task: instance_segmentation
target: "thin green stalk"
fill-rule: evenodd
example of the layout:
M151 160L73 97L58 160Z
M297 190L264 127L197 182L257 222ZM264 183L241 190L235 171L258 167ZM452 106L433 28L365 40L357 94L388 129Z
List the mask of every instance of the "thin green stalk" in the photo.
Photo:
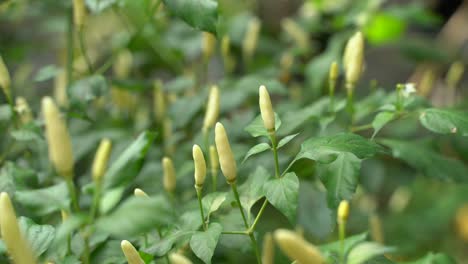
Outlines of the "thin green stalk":
M66 182L67 186L70 196L73 210L76 212L79 212L80 210L78 202L77 194L76 193L76 189L72 179L72 177L67 177Z
M83 263L86 264L90 264L90 252L89 239L88 235L84 234L82 234L84 241L84 252L82 258Z
M345 250L344 243L345 237L346 223L344 222L338 224L339 226L339 231L340 249L340 263L344 263L345 255Z
M237 235L248 235L248 232L246 231L222 231L222 234L226 234Z
M350 116L351 121L351 125L354 124L354 115L355 111L354 106L354 100L353 96L354 84L352 84L348 83L346 89L347 87L347 103L346 108Z
M84 34L83 29L81 28L79 29L78 30L78 38L81 51L88 68L89 74L92 74L94 70L90 59L88 55L85 43Z
M212 183L213 187L211 188L213 188L213 192L216 192L217 188L217 182L218 174L217 169L212 167L211 169Z
M209 228L207 228L207 223L205 222L205 218L203 209L202 198L202 187L199 187L195 185L195 187L197 194L198 201L200 212L200 214L202 222L203 228L205 231Z
M274 155L275 167L275 177L278 178L280 177L280 172L278 155L278 151L277 146L278 148L278 143L275 131L274 131L270 133L270 138L272 145L272 150Z
M73 74L72 76L73 69L74 49L73 45L74 41L74 32L73 15L73 11L72 9L68 12L67 23L67 32L66 36L67 50L67 57L66 74L67 78L66 84L67 88L69 87L72 82Z
M231 184L231 187L234 194L236 200L239 206L240 211L246 228L248 230L250 230L248 222L242 207L237 189L237 186L235 182ZM252 243L252 247L255 253L257 259L257 263L259 264L263 263L262 262L256 239L253 233L248 231L249 232L247 232L250 238Z
M269 200L265 199L255 219L249 230L249 232L254 232L257 225L268 203L268 201Z
M93 199L93 201L90 212L90 222L92 223L96 217L99 209L99 205L101 197L101 184L99 183L97 183L95 189Z

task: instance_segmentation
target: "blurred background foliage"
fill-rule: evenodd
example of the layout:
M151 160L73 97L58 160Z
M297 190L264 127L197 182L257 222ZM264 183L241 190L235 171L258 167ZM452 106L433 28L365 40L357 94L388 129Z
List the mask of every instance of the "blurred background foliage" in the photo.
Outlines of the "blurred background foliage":
M361 124L366 124L388 99L397 83L415 82L420 100L415 105L434 105L466 110L466 80L460 82L454 95L445 75L454 61L466 62L468 5L462 1L302 0L200 1L201 9L186 0L86 0L88 15L82 37L74 30L72 1L42 0L8 0L0 2L0 54L11 72L13 95L25 97L38 118L40 97L52 94L67 114L73 141L77 182L85 194L92 192L89 171L94 151L100 138L107 137L114 141L111 163L119 158L133 141L136 146L117 177L120 181L109 195L115 195L117 204L123 195L129 196L134 187L141 187L149 194L163 193L161 160L164 155L170 155L176 163L180 199L192 205L194 194L190 151L193 144L203 142L201 127L209 85L217 84L221 90L221 119L229 134L239 164L250 147L258 142L243 129L257 116L257 89L262 83L267 86L275 102L275 108L284 123L279 131L281 135L301 133L280 155L280 164L285 167L299 150L300 142L312 136L334 134L345 127L328 119L326 97L329 66L333 61L340 60L345 43L356 30L362 30L367 42L365 72L356 92L361 98L356 109ZM395 158L383 155L363 161L359 186L353 200L349 228L351 234L358 234L370 229L371 234L376 214L382 220L384 244L397 246L402 261L415 259L429 252L446 252L462 263L468 263L467 213L459 208L468 202L467 186L450 180L458 175L467 176L468 142L462 135L435 135L421 129L414 115L391 123L381 131L377 141L390 148ZM4 97L0 109L2 164L0 188L14 194L20 213L40 223L57 223L60 204L45 201L65 199L54 179L48 160L41 119L25 127L10 127L11 112ZM273 207L268 207L259 229L260 234L279 227L300 228L311 242L322 243L336 240L335 207L328 206L326 190L319 180L315 163L309 160L300 160L291 167L301 179L297 223L293 225ZM253 260L231 248L247 251L245 237L221 237L214 263L238 263ZM123 256L115 251L115 239L95 251L94 263L122 263ZM239 166L242 182L261 164L268 169L274 167L271 157L262 153ZM169 124L160 119L154 97L156 79L166 95ZM249 53L244 40L255 25L260 25L257 46ZM237 214L230 213L220 217L224 225L234 227L239 221ZM53 196L36 190L43 187L58 188ZM427 263L449 263L429 260L445 258L426 255ZM147 129L158 132L143 134L135 141L139 134ZM357 132L370 138L371 130ZM64 85L67 89L66 96L59 93ZM338 94L344 94L340 84ZM456 165L446 160L456 159ZM83 203L90 204L85 195Z

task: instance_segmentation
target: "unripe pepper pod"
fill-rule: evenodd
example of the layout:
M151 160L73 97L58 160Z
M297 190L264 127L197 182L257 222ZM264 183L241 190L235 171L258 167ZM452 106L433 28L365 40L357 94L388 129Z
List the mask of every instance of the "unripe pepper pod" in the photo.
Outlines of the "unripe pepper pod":
M0 194L0 225L1 235L2 239L6 246L8 254L9 254L15 264L32 264L37 263L35 256L27 240L23 236L19 227L15 212L9 196L5 191Z
M202 49L203 57L205 61L209 60L212 56L215 50L216 44L216 37L211 33L207 32L203 32L202 39Z
M73 7L74 23L76 27L80 29L84 26L86 19L86 12L85 1L83 0L73 0Z
M350 203L346 200L342 200L344 201L341 201L338 207L337 214L337 222L340 223L344 223L348 220L350 207L349 204Z
M264 125L268 132L274 132L275 128L275 117L271 101L270 96L265 86L261 85L259 89L259 103L261 114L261 115Z
M261 23L258 18L254 18L250 20L248 24L246 33L242 44L243 55L245 60L250 60L254 53L257 46L258 38L260 31L261 27Z
M175 169L173 163L171 159L167 157L164 157L162 161L163 165L163 170L164 174L163 179L163 185L166 191L167 192L171 193L175 191L176 187L176 178Z
M289 230L283 229L279 229L274 232L274 238L280 248L291 260L295 260L299 263L304 264L320 264L325 263L325 259L321 254L318 248L311 244L306 241L294 232Z
M215 139L216 147L219 157L219 162L221 166L221 169L228 183L231 184L236 181L237 172L237 168L235 159L231 149L227 134L223 125L218 122L215 128Z
M205 159L203 153L201 149L198 145L194 145L192 151L195 169L194 177L195 179L195 185L199 188L203 186L206 176L206 164Z
M68 103L67 84L67 76L65 71L61 71L55 76L54 83L54 98L59 106L62 107L68 107L69 101Z
M363 70L364 48L364 40L362 32L358 32L353 35L347 44L344 57L344 65L346 72L346 85L347 89L353 89L355 85L359 79L361 75Z
M206 130L211 127L213 127L216 122L218 118L220 106L220 97L219 88L216 86L212 86L210 90L206 112L204 120L203 129Z
M97 151L95 155L92 170L92 175L93 179L96 183L100 183L106 171L108 162L110 155L112 144L110 140L108 139L103 139L100 143Z
M121 243L121 248L128 262L128 264L145 264L145 263L141 258L138 252L135 248L129 241L125 240L124 239Z
M145 198L149 197L144 191L138 188L135 188L134 191L134 196L139 197L145 197Z
M463 62L459 61L455 62L450 66L450 67L447 73L446 82L451 88L456 88L462 77L464 72L464 67L465 69Z
M154 114L158 122L162 122L163 121L166 114L166 102L164 93L163 88L163 84L161 80L156 80L154 83L153 100Z
M331 64L329 72L329 80L332 81L336 81L338 79L339 73L339 67L337 62L335 61Z
M182 255L178 253L171 253L169 256L170 263L173 264L192 264L192 260L191 262L189 259Z
M209 151L210 157L210 161L211 169L215 170L219 169L219 160L217 152L215 146L211 145Z
M44 117L46 134L49 150L49 158L59 175L68 179L73 177L73 168L74 164L71 141L69 133L64 120L62 118L58 109L53 101L50 97L44 97L42 100L42 110Z
M271 233L266 233L264 237L263 243L262 254L262 263L265 264L274 264L274 244L273 237Z
M0 87L4 93L8 100L11 100L11 78L8 69L5 64L2 57L0 55Z

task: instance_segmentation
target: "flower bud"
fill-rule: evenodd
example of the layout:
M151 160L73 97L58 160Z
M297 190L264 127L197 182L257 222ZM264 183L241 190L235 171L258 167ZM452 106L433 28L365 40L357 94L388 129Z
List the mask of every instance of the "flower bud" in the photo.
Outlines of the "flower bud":
M348 220L349 214L349 202L346 200L342 200L339 205L338 207L337 214L337 221L339 224L344 223Z
M274 243L273 238L271 233L266 233L263 240L262 259L262 263L265 264L274 264Z
M339 73L339 69L338 64L335 60L331 65L330 67L329 74L329 80L334 82L338 79Z
M73 0L73 8L74 22L75 26L81 30L85 23L87 14L86 13L85 1L83 0Z
M145 263L141 258L138 252L135 248L129 241L125 240L124 239L121 243L121 248L128 262L128 264L145 264Z
M113 71L117 78L123 79L127 78L130 74L132 68L133 62L133 56L131 52L127 49L125 49L120 51L117 55L115 62L113 66Z
M139 197L145 197L145 198L149 197L144 191L138 188L135 188L134 191L134 196Z
M221 166L222 171L229 184L236 182L237 171L236 162L233 155L228 138L227 134L223 125L218 122L215 128L215 139L216 147L219 157L219 162Z
M198 145L194 145L192 151L195 169L194 177L195 179L195 185L198 187L202 187L204 183L206 175L206 164L205 159L203 153L201 149Z
M259 103L261 114L261 115L264 125L268 132L272 132L275 131L275 117L272 105L269 94L265 86L261 85L259 89Z
M284 229L279 229L274 232L274 238L276 242L279 246L282 251L292 260L296 260L300 263L305 264L320 264L325 263L325 260L321 254L318 248L313 245L309 243L292 231Z
M15 264L32 264L37 263L35 256L27 240L23 236L19 227L15 212L9 196L5 191L0 194L0 227L2 239L6 246L8 253Z
M465 204L458 208L455 217L455 229L456 227L457 234L463 241L468 242L468 204Z
M163 84L161 80L156 80L154 83L153 98L153 102L154 112L156 119L159 123L163 121L166 114L166 106L164 93L163 88Z
M100 183L101 182L104 175L105 174L109 159L112 146L111 141L108 139L103 139L100 143L96 153L94 159L92 170L92 175L93 179L96 183Z
M66 222L64 221L68 220L69 216L70 215L66 212L68 211L62 210L61 211L61 216L62 222Z
M281 21L281 25L284 31L291 37L298 47L302 50L308 50L310 46L308 33L303 29L293 20L289 18L286 18Z
M254 53L257 46L258 39L261 27L261 23L260 22L257 18L254 18L250 20L248 24L246 33L242 44L243 55L245 60L250 60L252 57Z
M462 77L464 72L464 66L463 62L459 61L455 62L450 66L450 67L447 73L446 82L450 88L456 88Z
M26 100L22 97L17 97L16 99L16 103L15 110L18 114L20 118L21 124L26 124L32 121L33 119L32 113L30 108Z
M182 255L178 253L171 253L169 256L170 263L173 264L192 264L192 260L191 262L189 259Z
M67 76L65 71L61 71L55 76L54 83L54 98L59 106L62 107L68 107L69 101L68 103L67 84Z
M2 57L0 55L0 87L3 91L8 100L11 100L11 78L8 69L5 64Z
M73 168L74 164L71 139L65 122L62 118L58 109L53 101L50 97L44 97L42 100L42 110L44 117L46 133L46 137L49 149L49 158L58 174L63 177L68 178L73 177Z
M165 152L167 155L171 155L175 152L175 148L173 143L172 140L172 121L170 118L166 117L163 122L163 136Z
M359 79L361 75L363 70L364 48L364 40L362 32L358 32L352 36L348 42L345 50L344 61L344 67L346 71L346 85L347 89L351 89L352 90Z
M216 37L211 33L207 32L203 32L202 39L202 51L203 57L205 61L209 60L212 56L215 50L216 44Z
M206 130L211 127L213 127L217 120L219 114L220 104L220 96L219 89L216 85L211 87L206 111L203 128Z
M162 161L163 165L163 170L164 174L163 179L163 185L166 191L166 192L171 193L175 191L176 187L176 178L175 169L173 163L171 159L167 157L164 157Z

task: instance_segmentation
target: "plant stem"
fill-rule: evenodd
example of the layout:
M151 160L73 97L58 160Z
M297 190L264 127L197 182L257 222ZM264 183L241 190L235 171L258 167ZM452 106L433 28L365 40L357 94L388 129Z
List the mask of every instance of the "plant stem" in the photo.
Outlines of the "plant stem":
M82 234L84 241L84 252L82 258L83 264L89 264L90 262L90 253L89 238L87 234Z
M67 26L67 34L66 38L67 48L67 55L66 76L66 87L68 88L72 82L73 74L72 76L73 69L74 49L73 51L74 37L73 30L74 32L73 15L73 10L68 11Z
M367 124L365 125L358 126L352 127L351 128L351 132L355 132L363 130L372 129L372 127L373 129L372 124Z
M350 83L348 83L346 88L347 90L347 103L346 107L348 112L350 116L351 121L351 125L354 124L354 111L355 113L354 104L354 100L353 96L354 84Z
M82 54L82 55L84 58L88 68L89 74L92 74L93 72L93 67L90 59L88 55L85 43L84 37L84 33L82 28L78 29L78 35L79 43Z
M248 235L248 232L246 231L222 231L222 234L226 234L237 235Z
M79 212L80 210L78 202L77 194L76 193L76 189L72 179L72 177L67 177L66 182L67 186L70 196L73 210L76 212Z
M242 207L237 189L237 186L235 182L231 184L231 187L234 194L236 200L239 206L240 211L246 228L248 230L247 233L248 234L250 238L252 243L252 247L255 253L257 259L257 263L260 264L262 263L261 257L259 252L256 239L253 233L253 231L250 231L249 225L245 216L245 214Z
M254 232L257 224L258 224L259 220L261 217L265 209L267 204L268 204L268 200L266 199L265 199L255 219L249 230L249 231Z
M278 143L275 131L271 132L270 133L270 138L272 145L272 149L274 157L275 165L275 177L278 178L280 177L280 172L278 155L278 151L277 146L278 148Z
M99 206L101 195L101 185L100 183L96 183L95 192L94 191L93 202L91 207L90 216L90 222L92 223L97 215L98 209L99 211Z
M345 256L345 252L344 244L345 236L346 222L342 222L338 224L339 226L339 231L340 249L340 263L344 263Z
M196 184L195 187L197 194L198 202L200 210L200 214L202 222L203 228L206 231L208 229L206 224L205 219L203 208L202 199L202 187L198 187Z

